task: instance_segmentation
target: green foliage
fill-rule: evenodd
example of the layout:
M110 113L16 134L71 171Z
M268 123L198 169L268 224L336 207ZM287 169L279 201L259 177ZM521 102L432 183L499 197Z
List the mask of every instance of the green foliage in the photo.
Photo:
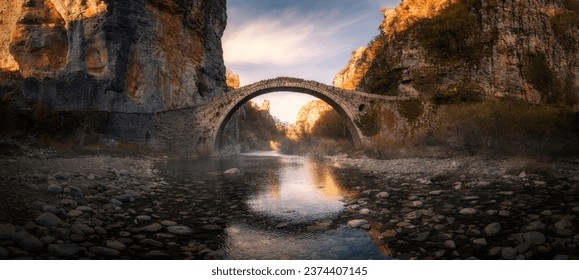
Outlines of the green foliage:
M424 47L433 57L437 61L451 64L461 62L465 62L471 64L479 61L484 55L486 51L490 50L492 34L483 34L480 14L471 11L481 9L481 2L477 0L461 0L456 3L443 10L440 15L432 18L419 21L416 26L417 38Z
M361 131L363 135L368 137L376 135L381 130L382 124L380 112L380 107L379 109L377 105L373 104L371 106L367 106L363 112L361 112L355 122Z
M399 111L400 115L405 118L411 123L417 120L422 114L424 110L424 107L421 100L419 99L409 99L407 100L399 101L398 103Z
M558 79L556 74L549 66L546 56L541 53L537 54L527 54L525 61L525 66L523 70L523 77L537 89L542 95L544 101L550 104L554 104L561 103L562 91L561 83Z

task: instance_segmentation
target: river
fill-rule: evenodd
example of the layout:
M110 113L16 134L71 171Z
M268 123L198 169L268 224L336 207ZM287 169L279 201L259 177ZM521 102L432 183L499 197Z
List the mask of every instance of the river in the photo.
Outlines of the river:
M345 202L356 194L352 181L336 175L336 169L329 163L304 157L283 155L273 152L260 152L222 158L187 160L170 160L159 162L156 167L160 171L160 175L179 191L191 194L194 198L189 200L177 198L177 202L189 201L190 206L176 207L177 214L189 219L195 226L191 243L206 249L217 258L228 259L385 259L365 229L346 227L342 214L346 211ZM242 172L237 175L224 175L223 172L232 168L237 168Z

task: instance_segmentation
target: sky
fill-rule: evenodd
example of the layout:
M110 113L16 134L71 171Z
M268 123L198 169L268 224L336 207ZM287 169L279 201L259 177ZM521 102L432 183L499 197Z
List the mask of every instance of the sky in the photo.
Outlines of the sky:
M240 76L241 87L265 79L287 76L316 81L331 85L334 75L346 65L350 58L352 51L366 45L379 33L378 28L383 18L381 8L392 8L399 4L399 0L227 0L228 20L226 29L222 39L226 67ZM253 100L259 104L265 99L270 100L271 114L284 122L293 123L301 106L314 98L308 95L284 92L261 95Z

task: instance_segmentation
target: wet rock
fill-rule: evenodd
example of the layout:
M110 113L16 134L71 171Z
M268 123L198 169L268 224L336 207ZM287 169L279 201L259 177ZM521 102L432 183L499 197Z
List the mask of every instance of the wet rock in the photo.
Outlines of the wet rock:
M59 204L64 206L73 207L77 207L77 202L75 200L71 199L63 199L61 200L60 200Z
M347 226L353 228L359 228L364 225L368 224L368 221L364 219L356 219L348 221Z
M482 181L482 182L477 183L477 187L487 187L491 186L491 183L486 181Z
M52 184L47 187L47 191L53 194L58 194L62 192L63 192L63 188L61 186L54 184Z
M288 226L288 223L287 222L283 222L281 223L280 223L276 225L275 226L276 229L282 229Z
M531 245L531 242L521 242L523 243L519 243L515 248L515 250L518 252L516 253L522 254L528 251Z
M361 209L357 212L361 215L366 215L370 213L370 210L367 208L362 208L364 209Z
M182 225L178 225L174 226L170 226L165 229L170 233L177 235L181 235L184 236L189 235L193 233L193 231L190 227ZM220 228L219 229L220 231L222 227L216 226ZM207 225L210 226L215 226L217 225ZM218 229L213 229L211 229L215 231Z
M492 236L496 235L500 232L501 228L501 227L500 223L496 222L490 224L485 227L484 231L487 236Z
M111 198L110 200L110 204L117 207L121 207L123 204L124 203L119 200L114 198Z
M45 212L36 218L35 221L36 224L44 227L51 228L61 225L63 221L55 215L49 212Z
M477 213L478 211L476 209L472 208L464 208L459 211L459 214L466 215L473 215Z
M515 259L517 255L517 251L514 248L510 247L506 247L501 250L501 255L504 259L511 260Z
M417 208L422 207L424 203L421 201L412 201L410 205L412 207Z
M501 254L503 248L501 247L494 247L490 249L488 253L489 256L495 256Z
M519 173L518 177L521 178L526 178L527 176L526 172L524 171L523 171Z
M126 250L126 245L123 243L119 241L107 241L106 243L106 247L112 249L119 251L123 251Z
M91 227L85 224L79 223L72 225L71 229L71 232L81 235L90 235L95 233L95 230Z
M507 210L500 210L498 213L499 216L503 217L507 217L511 216L511 212Z
M163 220L162 222L161 220L161 225L166 226L173 226L178 225L178 223L173 221L167 220Z
M25 231L20 231L12 235L12 240L16 243L23 249L30 252L38 251L44 247L44 244L37 238L29 233Z
M153 251L147 252L144 256L144 258L149 259L165 259L170 257L168 254L162 251L155 250Z
M432 196L440 196L438 195L442 194L443 191L441 190L433 190L435 191L430 191L428 194Z
M121 253L117 250L109 248L98 246L92 246L94 247L90 247L89 251L94 254L100 257L110 258L114 258L120 256Z
M58 257L63 257L63 258L72 256L78 254L80 250L80 247L76 244L52 244L48 246L48 249L49 253Z
M228 175L239 175L241 173L240 169L236 168L230 168L232 169L225 170L223 173L223 174Z
M56 238L52 236L48 235L41 237L40 240L43 244L47 245L51 244L56 243Z
M545 244L546 239L545 235L543 233L535 231L530 231L532 232L528 232L524 233L524 239L525 241L535 245L542 245L544 242Z
M383 232L380 236L383 238L388 238L395 237L397 234L398 233L394 230L387 230Z

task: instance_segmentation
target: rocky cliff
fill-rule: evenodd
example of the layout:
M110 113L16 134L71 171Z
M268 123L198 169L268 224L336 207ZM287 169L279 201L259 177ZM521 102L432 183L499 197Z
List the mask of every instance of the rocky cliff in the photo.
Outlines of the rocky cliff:
M380 27L381 32L368 46L355 51L352 58L345 68L336 75L333 85L344 88L360 90L383 95L427 97L440 102L467 101L485 96L498 97L508 96L536 103L566 104L579 111L579 0L403 0L397 8L384 10L384 20Z
M205 97L221 94L226 90L225 69L222 56L221 39L226 23L226 0L175 0L13 0L0 2L0 71L19 71L23 79L22 92L28 100L49 105L58 110L98 110L133 113L149 113L191 106Z
M333 108L325 102L321 100L314 100L305 104L298 113L295 123L288 133L291 139L297 139L309 137L349 138L350 138L348 131L341 118Z

